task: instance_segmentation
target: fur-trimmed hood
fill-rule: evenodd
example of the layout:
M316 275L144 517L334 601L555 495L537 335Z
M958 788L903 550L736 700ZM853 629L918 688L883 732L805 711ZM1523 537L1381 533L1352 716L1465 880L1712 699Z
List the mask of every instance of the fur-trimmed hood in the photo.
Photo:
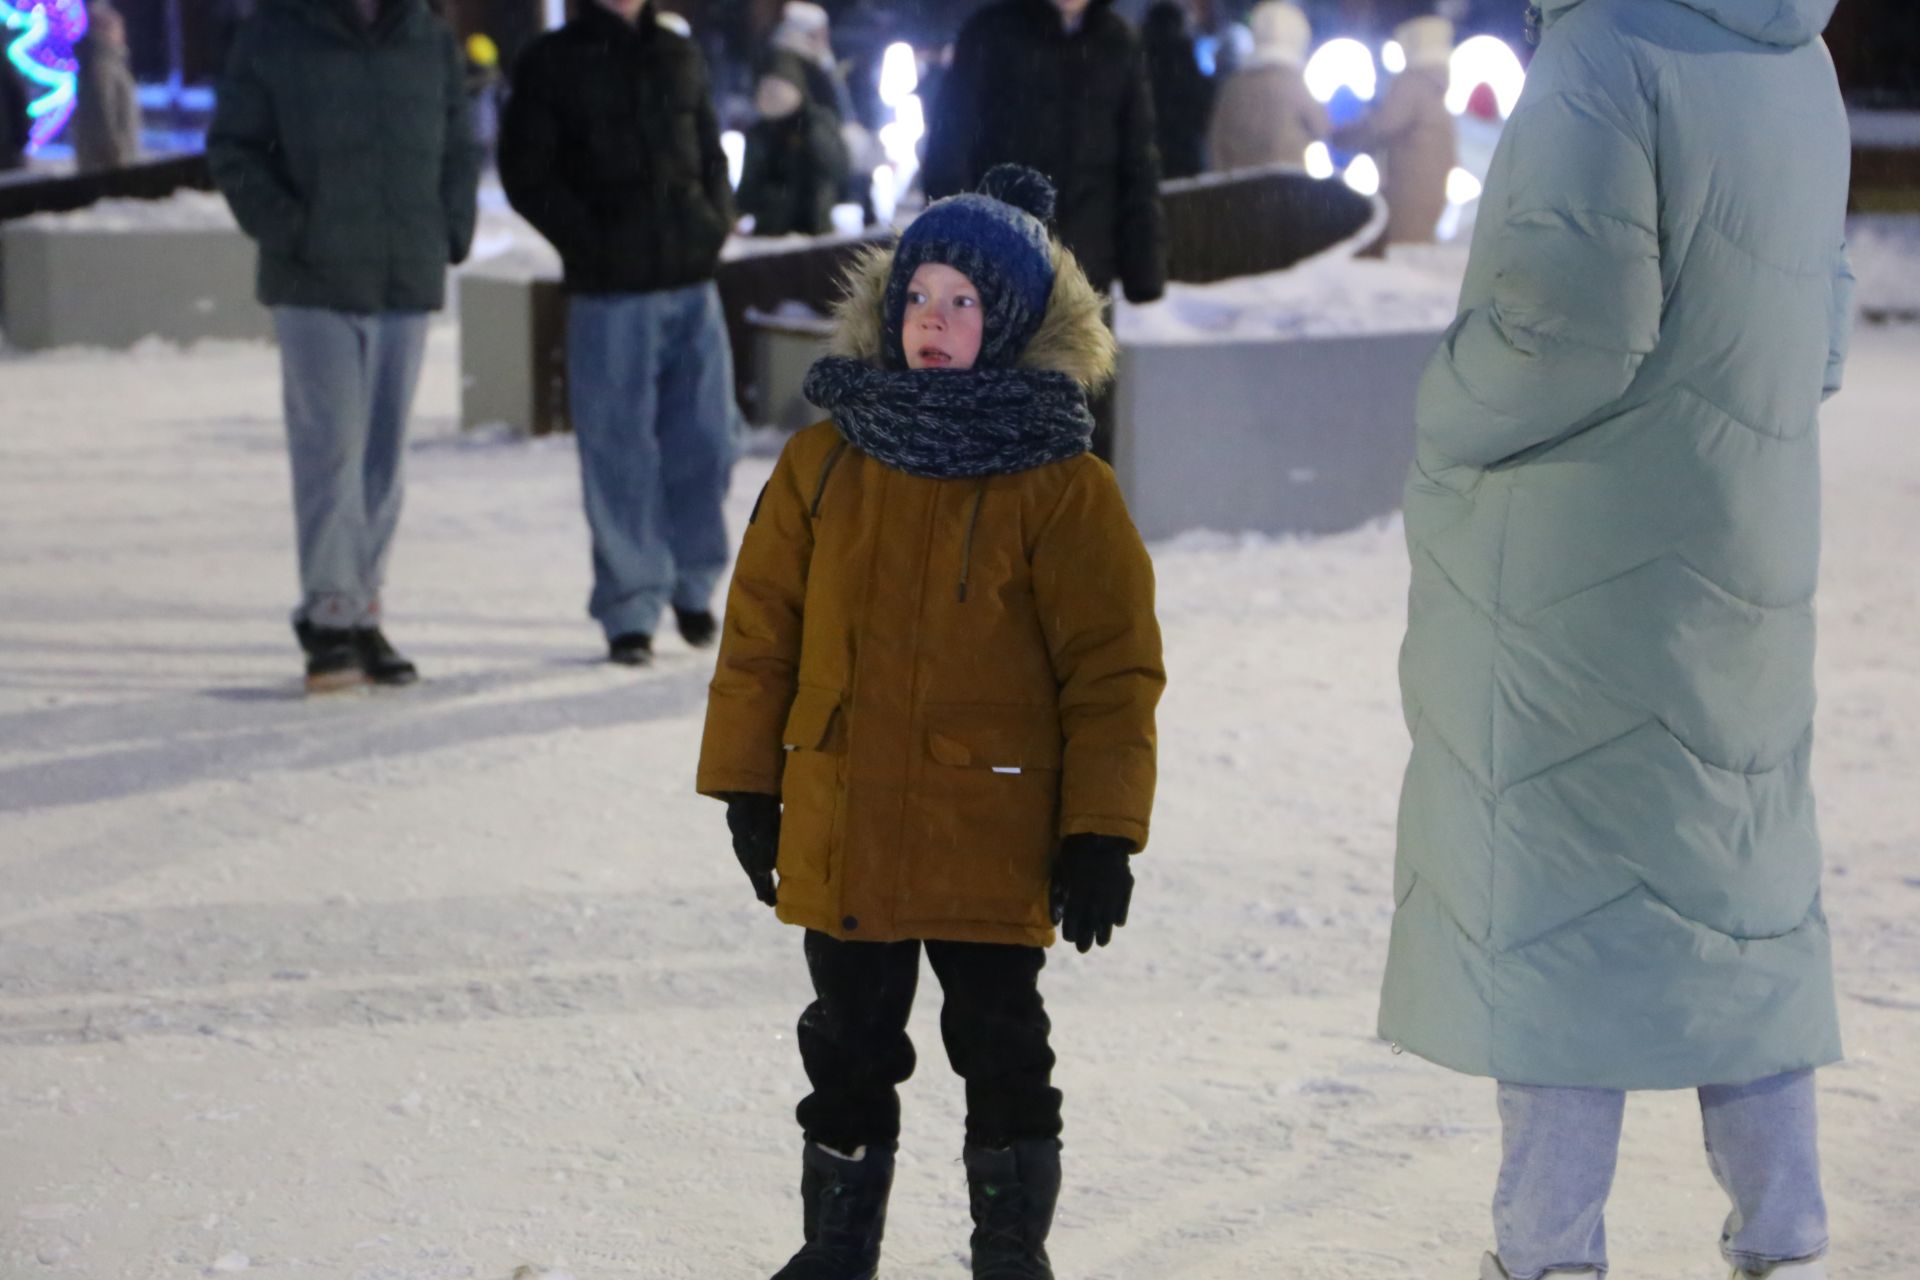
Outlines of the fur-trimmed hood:
M1075 380L1092 396L1105 387L1114 375L1117 345L1104 320L1105 298L1093 287L1075 258L1057 240L1052 243L1054 285L1041 326L1016 363L1019 368L1057 371ZM836 324L829 352L883 368L885 335L884 304L894 256L892 244L865 249L846 271L843 296L834 309Z

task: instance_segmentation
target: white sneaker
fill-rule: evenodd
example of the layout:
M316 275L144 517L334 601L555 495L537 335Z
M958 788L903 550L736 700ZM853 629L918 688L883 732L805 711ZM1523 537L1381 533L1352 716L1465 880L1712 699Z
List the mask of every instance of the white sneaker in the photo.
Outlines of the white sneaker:
M1729 1280L1810 1280L1829 1280L1829 1271L1824 1257L1808 1260L1781 1264L1764 1273L1745 1272L1736 1268Z
M1489 1253L1483 1256L1479 1280L1511 1280L1510 1276L1495 1254ZM1552 1271L1542 1280L1581 1280L1585 1278L1597 1279L1600 1273L1595 1269L1590 1268L1577 1271ZM1825 1280L1824 1272L1810 1280ZM1802 1280L1798 1276L1792 1280Z

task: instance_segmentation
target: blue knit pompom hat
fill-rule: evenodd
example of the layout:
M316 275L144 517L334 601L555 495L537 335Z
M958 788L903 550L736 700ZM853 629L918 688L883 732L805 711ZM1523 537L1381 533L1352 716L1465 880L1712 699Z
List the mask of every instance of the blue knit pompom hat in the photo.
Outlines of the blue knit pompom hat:
M1047 222L1053 215L1055 191L1042 174L1021 166L1003 163L986 173L976 192L952 196L933 203L905 229L897 246L885 296L886 358L892 368L906 368L902 334L908 287L918 266L929 263L944 264L964 274L980 292L984 315L982 347L975 368L1011 368L1040 328L1051 297L1055 274Z

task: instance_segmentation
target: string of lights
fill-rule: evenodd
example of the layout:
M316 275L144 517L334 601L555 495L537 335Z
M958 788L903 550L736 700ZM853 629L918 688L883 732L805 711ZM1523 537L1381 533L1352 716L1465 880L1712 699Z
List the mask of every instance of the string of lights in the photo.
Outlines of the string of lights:
M62 131L74 110L78 67L74 47L87 31L88 20L84 0L0 0L0 26L7 34L4 48L8 61L37 93L28 109L32 122L30 141L32 147L44 146Z

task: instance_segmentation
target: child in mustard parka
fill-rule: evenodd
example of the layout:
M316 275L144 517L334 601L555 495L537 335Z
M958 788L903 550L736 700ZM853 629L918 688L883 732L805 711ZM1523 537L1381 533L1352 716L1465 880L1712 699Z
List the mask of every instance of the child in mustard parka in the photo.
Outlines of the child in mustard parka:
M1151 565L1110 469L1089 454L1088 394L1110 379L1115 351L1097 291L1046 228L1053 192L1038 173L1003 165L975 192L934 203L889 250L873 251L852 270L832 354L810 371L806 395L834 416L791 439L753 513L733 578L699 766L699 791L726 800L736 853L763 901L806 930L805 951L816 997L799 1022L799 1045L813 1091L800 1105L806 1246L777 1275L785 1280L862 1280L875 1274L899 1124L898 1087L915 1065L906 1029L923 944L944 991L943 1040L967 1091L966 1167L971 1195L975 1276L1051 1277L1044 1245L1059 1187L1060 1106L1038 977L1055 925L1084 952L1125 921L1133 881L1127 861L1146 844L1155 774L1154 710L1164 685Z

